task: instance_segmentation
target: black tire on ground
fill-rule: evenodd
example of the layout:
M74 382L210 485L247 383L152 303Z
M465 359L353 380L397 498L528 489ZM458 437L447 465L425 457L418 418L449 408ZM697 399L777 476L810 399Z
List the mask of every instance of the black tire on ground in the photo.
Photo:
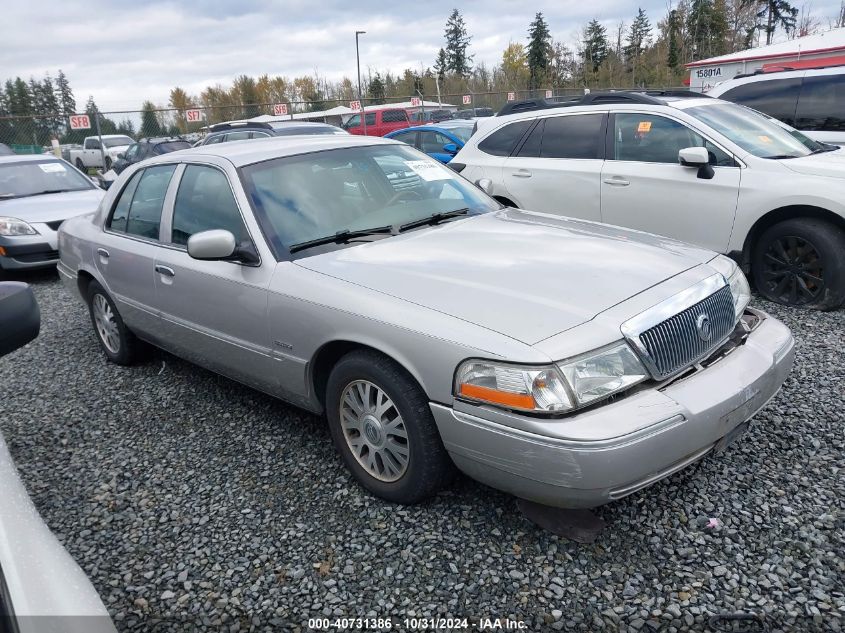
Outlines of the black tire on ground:
M111 158L107 157L106 156L105 163L105 171L109 171L112 167L112 162Z
M75 164L78 169L84 173L87 174L87 169L84 164L79 157L75 160Z
M418 384L401 366L382 354L368 350L357 350L349 353L338 361L329 378L326 391L326 406L329 425L334 444L348 468L361 485L375 495L392 502L404 504L418 503L433 495L450 483L454 476L455 468L444 447L429 407L429 400ZM408 463L405 472L395 481L383 481L374 476L358 462L347 442L341 423L341 406L344 390L355 381L368 381L380 389L393 401L396 411L402 418L407 436Z
M757 241L752 250L752 275L757 291L767 299L787 305L826 310L834 309L845 303L845 231L827 221L811 218L795 218L778 223L766 230Z
M101 285L96 281L91 281L88 287L88 305L95 336L101 348L110 361L120 365L131 365L138 357L141 343L125 325L112 299ZM97 306L104 301L112 316L111 321L113 328L113 338L107 342L107 338L102 334L98 326Z

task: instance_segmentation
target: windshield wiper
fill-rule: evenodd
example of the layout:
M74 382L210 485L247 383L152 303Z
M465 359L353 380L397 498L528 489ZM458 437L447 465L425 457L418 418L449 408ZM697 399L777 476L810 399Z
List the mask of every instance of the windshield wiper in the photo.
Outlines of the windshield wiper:
M15 198L17 194L9 193L0 193L0 199L6 199Z
M393 233L394 229L392 225L359 230L343 230L331 235L318 238L294 244L290 246L288 250L292 253L310 248L315 246L334 243L344 243L354 238L376 234Z
M399 226L399 231L401 232L409 229L427 225L435 225L447 219L469 214L469 208L463 208L448 212L438 212L424 218L406 223Z
M769 159L778 159L776 160L785 159L793 159L798 157L794 155L782 154L778 154L780 155L775 155L765 156L762 158Z

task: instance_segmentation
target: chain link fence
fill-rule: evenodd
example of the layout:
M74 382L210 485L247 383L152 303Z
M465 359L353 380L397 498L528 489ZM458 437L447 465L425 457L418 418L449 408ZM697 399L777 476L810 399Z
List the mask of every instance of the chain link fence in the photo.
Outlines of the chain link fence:
M66 156L69 150L81 146L85 137L98 135L97 122L100 134L124 134L134 139L165 136L180 136L190 140L199 140L211 125L226 121L250 119L264 115L279 119L322 121L339 125L354 113L350 108L354 99L323 99L318 101L285 101L284 105L271 103L251 104L234 103L209 106L197 106L186 109L164 108L152 110L125 110L83 114L87 114L90 127L86 129L71 129L71 120L79 115L47 113L18 116L0 116L0 143L6 144L16 153L35 154L53 151L54 139L60 146L60 151ZM559 98L583 95L583 89L571 88L475 92L457 94L401 96L362 100L364 107L400 104L412 114L441 109L455 110L486 109L486 114L498 112L507 102L538 98ZM423 98L425 106L410 106L415 97ZM681 91L687 88L664 88Z

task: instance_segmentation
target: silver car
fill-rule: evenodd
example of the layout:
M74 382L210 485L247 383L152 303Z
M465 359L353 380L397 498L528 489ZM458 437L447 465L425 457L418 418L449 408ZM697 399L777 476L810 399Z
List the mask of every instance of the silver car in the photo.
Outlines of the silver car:
M57 233L59 226L68 218L94 212L104 194L90 179L68 163L55 157L46 155L0 156L0 278L4 272L54 266L58 260Z
M748 306L750 290L742 273L732 261L709 251L645 233L504 207L459 175L403 143L378 138L325 136L227 143L161 156L127 170L107 194L96 216L67 221L59 232L60 273L68 289L87 303L98 341L111 362L130 364L144 341L313 412L326 414L336 448L357 480L375 495L400 503L419 502L447 484L455 466L477 480L526 499L561 507L592 507L626 496L692 463L733 439L780 388L793 363L793 337L781 322Z

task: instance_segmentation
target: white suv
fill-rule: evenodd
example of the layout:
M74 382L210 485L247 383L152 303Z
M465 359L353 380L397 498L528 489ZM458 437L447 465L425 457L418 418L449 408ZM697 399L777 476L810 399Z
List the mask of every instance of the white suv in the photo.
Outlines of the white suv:
M692 93L595 92L565 103L536 100L509 104L495 117L478 121L479 128L450 164L472 182L481 183L495 197L506 205L629 227L694 243L731 256L752 272L758 291L771 301L832 310L845 302L845 150L813 140L746 107Z
M806 70L759 71L749 75L740 75L720 83L709 91L708 95L750 107L787 123L814 139L845 146L845 65L836 67Z

